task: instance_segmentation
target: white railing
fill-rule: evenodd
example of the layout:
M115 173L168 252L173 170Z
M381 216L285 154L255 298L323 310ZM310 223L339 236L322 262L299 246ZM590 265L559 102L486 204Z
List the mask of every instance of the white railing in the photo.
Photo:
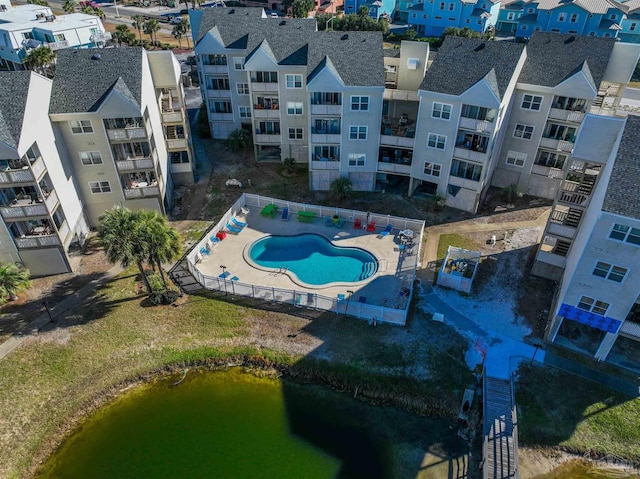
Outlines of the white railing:
M112 39L112 34L109 32L101 32L103 33L94 34L90 36L90 40L95 43L108 41Z
M255 141L256 143L265 144L263 143L272 144L279 144L281 141L281 135L279 134L257 134L259 133L255 134Z
M455 177L457 176L449 175L449 184L474 191L481 191L481 183L477 181L474 181L463 178Z
M264 118L279 119L280 117L280 110L278 109L262 109L254 108L253 110L253 114L255 118Z
M122 172L138 170L143 169L153 169L154 165L153 163L153 159L149 158L145 158L141 159L134 159L120 160L116 161L116 164L118 171Z
M563 268L566 266L566 257L549 252L539 251L535 260L552 265Z
M34 182L35 180L34 176L31 170L27 167L21 170L0 171L0 184L10 184L19 183Z
M623 333L629 336L636 338L640 338L640 324L629 320L625 320L622 324L619 330L619 333Z
M412 91L392 89L385 89L383 95L384 100L409 101L415 102L419 102L419 97L416 91Z
M341 135L339 134L312 133L311 138L311 142L317 144L339 144L341 141Z
M183 120L183 116L181 111L176 111L172 112L166 112L162 113L162 122L165 123L175 123L182 122Z
M52 42L45 44L53 51L69 48L69 41L63 40L61 41L56 42Z
M166 144L167 142L167 147L170 149L182 149L182 150L187 148L187 141L184 137L183 139L167 139Z
M388 146L397 146L401 147L414 148L415 138L389 135L380 135L380 144Z
M111 140L118 140L143 139L147 137L147 133L144 127L133 127L135 128L112 129L108 129L107 132L108 138Z
M234 117L233 118L233 113L209 112L209 120L212 121L233 121Z
M231 96L230 90L214 89L207 89L207 97L210 98L230 98Z
M55 190L54 190L49 193L49 195L45 200L45 204L49 212L54 212L57 205L59 201L58 198L57 194Z
M62 224L58 230L58 235L64 245L66 246L67 242L68 235L70 234L70 229L66 220L62 223Z
M540 146L543 147L563 151L567 152L571 152L574 146L574 144L570 142L562 140L558 140L550 138L545 138L541 138Z
M461 117L459 123L459 127L480 132L490 132L493 128L494 123L484 120L480 120L471 118Z
M215 74L224 73L228 73L229 69L228 70L228 65L202 65L203 71L206 74L214 73Z
M28 217L39 216L48 216L48 211L44 204L32 204L34 205L18 206L14 206L0 207L0 213L4 219L12 219Z
M338 170L340 166L340 161L322 161L313 160L311 163L311 170Z
M378 162L378 171L382 172L391 173L397 174L410 175L411 171L411 165L400 164L383 162Z
M159 196L160 191L158 186L152 186L152 187L124 188L125 199L134 199L138 198L145 197Z
M485 162L487 160L488 156L486 152L475 151L459 147L454 147L454 157L465 160L481 162Z
M577 229L576 227L560 224L554 222L550 222L549 225L548 232L551 234L567 238L573 239L576 235Z
M278 83L261 83L252 81L251 86L251 90L254 92L277 92L278 90Z
M310 107L310 111L311 115L341 115L342 109L342 105L316 105L312 104Z
M16 245L19 249L34 248L46 247L53 246L60 246L61 244L60 240L57 234L52 235L40 236L32 236L21 238L15 238Z
M566 110L554 108L550 108L549 119L556 119L571 122L577 123L581 123L584 119L585 113L578 111Z
M563 171L560 169L550 167L536 164L532 165L532 174L535 174L552 178L558 179L562 179L563 175Z

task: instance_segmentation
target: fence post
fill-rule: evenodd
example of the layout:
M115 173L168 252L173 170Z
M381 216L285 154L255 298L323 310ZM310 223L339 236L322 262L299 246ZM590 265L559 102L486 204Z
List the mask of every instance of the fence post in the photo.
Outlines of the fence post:
M252 283L251 287L252 291L252 298L255 299L255 287Z
M230 282L231 284L232 294L235 295L235 290L234 283L235 283L232 279Z
M293 298L292 303L295 307L296 303L296 292L294 288L293 293Z
M274 303L276 302L275 289L276 288L272 287L272 302Z

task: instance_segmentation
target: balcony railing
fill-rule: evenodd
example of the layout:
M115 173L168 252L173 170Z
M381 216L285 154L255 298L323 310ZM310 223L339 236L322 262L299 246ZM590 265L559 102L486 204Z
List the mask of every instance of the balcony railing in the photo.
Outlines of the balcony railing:
M552 178L558 179L562 179L563 175L563 171L561 169L555 168L550 167L542 165L534 164L532 167L532 174L535 174Z
M12 205L0 207L0 213L5 220L12 220L30 217L47 216L49 215L47 208L44 203L36 203L31 200L17 200Z
M409 176L411 173L411 164L391 163L383 162L379 161L378 164L378 171L383 172L396 174L400 174Z
M574 143L564 140L559 140L551 138L546 138L541 138L540 146L543 147L567 152L571 152L574 146Z
M342 105L316 104L312 104L310 107L310 111L311 115L340 115L342 111Z
M5 184L3 185L11 184L32 183L38 180L46 169L44 162L40 155L31 165L31 168L25 163L19 168L5 170L0 172L0 184Z
M128 188L124 188L124 194L126 199L135 199L145 197L154 197L160 195L160 190L158 186L148 186L146 187Z
M43 247L60 246L61 242L59 236L56 234L51 234L47 235L31 235L19 238L14 238L14 240L18 249L40 248Z
M148 170L154 168L154 163L152 157L145 158L129 158L125 160L116 160L116 166L119 172L128 172L138 170Z
M567 110L555 108L550 108L549 119L555 119L569 122L580 123L584 120L585 113L580 111Z
M70 45L68 41L64 40L60 41L47 43L44 44L47 46L53 51L69 48Z
M90 40L94 43L98 43L102 42L103 43L112 39L112 34L109 32L103 32L98 34L94 34L90 36Z
M413 148L415 143L415 137L407 137L388 135L381 135L380 140L380 144L386 146L396 146L409 148Z
M461 147L454 147L454 157L465 160L480 162L483 162L487 160L488 156L486 152L472 150Z
M481 188L481 184L479 181L475 181L450 175L449 178L449 184L471 190L480 192Z
M385 88L383 95L384 100L408 101L413 102L419 102L419 97L416 91L412 91L392 89Z
M131 127L133 128L113 129L108 129L107 131L108 139L118 141L123 141L135 139L144 139L147 137L147 133L144 127Z
M183 150L187 148L187 142L186 138L181 138L183 139L177 138L179 139L167 139L166 143L169 150Z
M253 110L253 114L255 118L280 118L280 111L277 104L276 106L271 108L265 108L259 105L254 105Z
M205 65L207 64L203 65L203 71L205 74L209 74L228 73L229 69L228 70L228 65Z
M489 132L493 130L494 123L489 121L463 117L461 117L460 120L459 127L462 128L474 131L483 132Z
M229 89L224 90L222 89L207 89L207 97L210 98L229 98L231 97L231 93Z
M233 113L221 112L210 112L209 115L209 119L212 121L233 121Z
M162 115L162 122L165 123L179 123L183 122L183 116L181 111L172 111L170 112L163 112Z
M278 82L270 83L265 83L257 82L252 79L251 88L253 92L278 92Z
M338 159L329 161L329 160L325 161L321 161L315 160L311 161L311 170L338 170L340 166L340 162L338 157Z
M256 132L255 137L255 142L261 144L277 144L281 143L281 137L280 133L274 134L260 133Z

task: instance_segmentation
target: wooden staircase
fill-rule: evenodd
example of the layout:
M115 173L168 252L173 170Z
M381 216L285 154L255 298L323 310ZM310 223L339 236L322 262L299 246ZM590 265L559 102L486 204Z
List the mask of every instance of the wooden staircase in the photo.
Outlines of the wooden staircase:
M517 429L515 425L515 407L513 400L511 385L508 380L484 376L484 428L483 432L484 440L483 452L484 458L483 479L493 479L519 478L517 444Z

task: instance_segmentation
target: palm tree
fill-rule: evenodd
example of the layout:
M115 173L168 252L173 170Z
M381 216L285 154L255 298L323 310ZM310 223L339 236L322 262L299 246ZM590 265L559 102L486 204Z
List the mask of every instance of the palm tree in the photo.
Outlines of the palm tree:
M46 76L52 76L51 71L51 67L57 55L49 46L41 46L28 51L25 59L27 64L31 66L35 70Z
M161 28L160 24L159 24L158 20L154 19L150 19L144 22L144 32L150 36L151 42L153 44L157 41L156 34Z
M72 0L65 0L62 6L65 13L69 14L74 12L75 10L75 2Z
M182 18L179 24L178 24L181 28L182 34L186 37L187 41L187 48L190 48L189 39L190 23L188 18Z
M139 39L141 43L142 41L142 30L144 26L145 22L143 17L140 15L136 15L132 17L133 22L132 25L139 33Z
M176 229L169 226L165 217L160 215L155 211L141 211L137 213L141 227L141 234L147 246L147 263L157 267L160 273L165 289L169 287L162 267L162 263L168 263L178 258L182 251L181 239Z
M12 263L0 264L0 304L4 303L8 299L13 300L17 299L17 293L18 293L30 287L29 271Z
M337 200L342 200L347 198L351 195L352 191L352 184L351 180L347 177L340 177L333 181L330 186L330 196Z
M181 27L180 24L176 24L173 28L172 31L172 35L178 40L179 44L179 48L181 49L181 39L183 35L184 32L183 32Z
M131 32L128 26L124 24L118 24L116 28L112 35L113 39L118 42L119 46L123 43L128 44L132 44L135 40L135 33Z
M98 227L98 237L100 244L103 248L108 261L113 264L120 263L124 269L133 264L137 265L139 271L147 293L151 294L151 290L143 266L143 262L149 256L147 245L142 236L139 215L126 208L120 207L115 207L100 216L100 223Z

